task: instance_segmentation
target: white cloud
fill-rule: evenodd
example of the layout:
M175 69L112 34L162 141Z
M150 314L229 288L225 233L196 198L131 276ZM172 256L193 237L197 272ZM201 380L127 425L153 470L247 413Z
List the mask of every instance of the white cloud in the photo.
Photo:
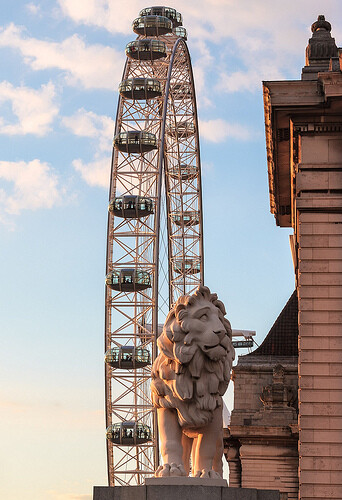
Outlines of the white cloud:
M342 16L342 3L338 0L325 0L323 9L321 0L303 0L299 2L284 2L280 0L265 0L261 1L249 0L192 0L183 3L181 8L189 34L189 42L191 47L193 37L208 45L215 58L215 65L206 65L207 70L216 71L221 90L226 92L249 91L254 92L260 89L261 79L280 78L278 79L300 78L301 68L304 64L305 47L311 35L310 26L317 18L318 14L324 13L333 26L332 34L338 41L336 20Z
M231 73L221 72L219 80L216 86L216 90L227 92L235 92L239 91L243 92L248 91L250 92L261 91L262 87L262 80L278 80L283 78L283 75L279 72L277 68L269 64L264 65L260 64L257 68L252 68L245 71L236 71Z
M81 159L75 159L72 164L76 171L80 173L82 178L88 185L93 186L102 187L108 189L110 181L110 155L112 150L111 141L112 133L114 125L112 119L104 115L96 115L95 113L80 109L73 116L62 118L62 123L73 132L77 136L89 138L93 140L95 153L92 161L86 162ZM230 123L222 119L215 119L211 120L200 120L199 124L201 139L216 143L223 142L228 138L245 141L253 138L255 134L245 127L239 124Z
M101 187L107 189L109 188L110 178L110 158L102 158L88 163L84 163L81 159L77 159L72 162L73 166L76 171L80 173L83 179L88 185L96 187Z
M23 56L25 62L34 70L43 70L57 68L64 72L66 84L73 86L81 86L87 89L96 88L113 89L121 78L124 59L124 51L117 51L110 47L97 44L87 45L81 37L76 34L60 42L51 42L28 37L23 28L11 24L0 32L0 47L9 47L19 50Z
M110 117L103 115L98 115L94 112L88 111L82 108L77 111L73 116L62 118L62 124L70 130L77 136L89 138L93 140L94 148L94 156L93 161L86 163L80 159L73 160L73 166L77 172L79 172L84 180L91 186L95 186L102 187L107 189L110 181L110 157L112 150L112 140L114 125L113 121Z
M203 176L212 174L212 173L214 169L214 164L211 162L201 161L201 171Z
M34 3L29 3L25 6L26 8L30 14L36 15L40 13L40 6Z
M194 41L193 46L197 51L199 55L194 63L193 68L194 77L198 107L204 107L212 105L212 97L210 93L210 89L206 83L208 71L209 72L215 71L215 59L213 55L208 48L207 44L202 40L198 39Z
M4 161L0 161L0 179L13 185L10 194L6 188L0 188L0 220L6 223L7 215L18 215L24 210L50 209L61 202L64 193L59 184L59 180L57 176L49 165L37 159L28 162L22 161L16 162Z
M132 33L133 38L135 37L131 28L132 21L138 16L139 12L147 4L142 0L130 0L120 4L115 0L57 0L63 13L77 23L82 24L102 27L106 29L110 32L127 34Z
M111 152L111 140L113 135L114 125L113 119L105 115L98 115L95 113L81 108L74 115L62 118L62 124L70 130L74 134L78 136L91 138L96 140L97 152Z
M222 119L214 119L205 121L201 120L199 122L200 133L200 137L205 140L216 143L222 142L229 138L240 140L249 140L253 137L253 133L247 128L239 124L230 123Z
M37 90L23 86L15 87L9 82L4 81L0 83L0 104L6 102L10 102L13 114L16 118L13 123L9 123L4 117L0 117L0 133L7 135L17 135L32 134L40 136L46 135L51 129L51 124L58 113L58 107L55 102L55 98L56 94L54 85L50 82Z
M221 89L226 92L244 91L248 90L253 92L260 87L260 67L273 68L275 74L282 78L300 78L300 64L304 65L304 52L310 33L309 29L310 25L322 11L322 0L301 0L301 2L285 2L281 0L239 0L188 0L181 5L171 0L168 5L181 10L187 30L194 63L198 91L201 96L201 104L211 104L208 80L215 72L218 78L228 75L229 81L226 85L222 84ZM131 33L131 23L145 4L144 0L130 0L125 2L124 8L119 10L117 0L58 0L63 14L79 24L92 25L106 29L112 33ZM342 3L338 0L325 0L323 9L326 16L333 24L333 35L337 36L334 20L342 17ZM239 66L231 70L231 59L238 60ZM242 87L232 79L243 79ZM209 49L214 59L204 56ZM265 77L269 79L266 72Z

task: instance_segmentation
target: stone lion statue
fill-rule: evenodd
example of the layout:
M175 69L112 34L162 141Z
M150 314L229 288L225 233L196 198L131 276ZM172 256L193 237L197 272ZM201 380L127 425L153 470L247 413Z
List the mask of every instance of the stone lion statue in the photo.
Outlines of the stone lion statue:
M199 286L193 295L180 297L166 319L162 333L158 339L160 353L153 364L151 389L153 403L157 410L163 464L156 472L155 476L180 476L189 475L191 458L193 476L218 478L222 476L223 432L222 410L223 404L222 397L228 387L231 368L235 353L232 343L232 334L230 322L224 317L226 313L223 303L206 286Z

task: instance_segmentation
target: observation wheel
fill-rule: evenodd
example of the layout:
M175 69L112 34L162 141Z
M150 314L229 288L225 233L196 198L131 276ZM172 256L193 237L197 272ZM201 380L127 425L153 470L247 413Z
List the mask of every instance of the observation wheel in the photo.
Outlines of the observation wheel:
M127 58L119 88L119 98L114 135L109 203L107 242L106 307L105 331L107 456L109 486L142 484L146 476L153 475L159 463L158 433L156 416L150 397L150 384L151 366L157 354L156 339L169 309L180 295L191 293L203 282L203 240L200 157L196 101L190 57L186 42L187 34L182 25L182 16L174 9L166 7L150 7L142 10L132 26L137 38L126 46Z

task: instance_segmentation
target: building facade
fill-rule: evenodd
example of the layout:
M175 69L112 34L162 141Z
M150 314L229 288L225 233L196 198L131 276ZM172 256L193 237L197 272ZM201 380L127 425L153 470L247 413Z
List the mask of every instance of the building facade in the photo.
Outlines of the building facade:
M294 228L290 241L295 270L299 329L298 343L299 407L299 498L307 500L320 499L342 499L342 87L341 52L331 35L331 25L321 15L312 26L312 35L306 50L306 63L299 81L276 81L264 82L264 97L267 153L271 210L278 226Z
M278 489L285 499L298 499L298 317L298 304L296 292L294 292L272 327L261 346L249 355L239 356L238 364L233 368L234 392L234 408L228 428L224 430L225 455L229 465L229 487L243 488Z

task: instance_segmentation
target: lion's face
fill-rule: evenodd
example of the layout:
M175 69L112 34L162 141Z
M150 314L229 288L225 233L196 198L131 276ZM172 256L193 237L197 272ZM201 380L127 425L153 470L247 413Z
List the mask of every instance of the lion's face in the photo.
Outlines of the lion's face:
M197 345L202 352L212 360L217 360L226 355L226 348L221 343L227 333L219 315L219 309L211 302L204 298L197 300L195 304L188 306L186 315L181 322L181 329L185 332L184 343L185 350L189 347Z
M235 352L231 340L232 335L230 323L225 317L225 309L223 303L219 301L216 294L211 294L207 287L200 286L193 295L180 297L166 319L162 333L158 340L158 347L168 359L174 359L180 365L188 365L193 375L200 372L207 358L209 362L225 360L231 364Z

